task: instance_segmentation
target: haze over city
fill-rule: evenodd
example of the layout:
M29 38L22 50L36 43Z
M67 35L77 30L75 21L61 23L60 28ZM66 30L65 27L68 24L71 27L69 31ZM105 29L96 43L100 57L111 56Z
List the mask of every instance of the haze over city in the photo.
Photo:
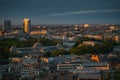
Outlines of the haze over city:
M120 0L0 0L0 19L5 18L3 19L8 19L12 20L12 24L22 24L22 20L25 18L29 18L32 20L32 24L80 24L84 23L95 24L120 24L120 4L119 6ZM1 20L0 23L1 25Z

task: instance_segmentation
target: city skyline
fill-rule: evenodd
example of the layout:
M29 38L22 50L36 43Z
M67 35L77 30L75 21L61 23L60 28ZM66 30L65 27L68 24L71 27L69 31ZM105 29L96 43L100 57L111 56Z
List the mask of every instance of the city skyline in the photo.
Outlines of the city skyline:
M86 23L91 24L120 24L120 4L119 6L120 1L118 0L82 0L46 0L10 0L0 0L0 11L1 9L0 17L2 21L2 18L11 20L12 22L12 24L22 24L22 20L25 18L29 18L33 21L30 23L35 24L82 24ZM1 21L0 23L1 25Z

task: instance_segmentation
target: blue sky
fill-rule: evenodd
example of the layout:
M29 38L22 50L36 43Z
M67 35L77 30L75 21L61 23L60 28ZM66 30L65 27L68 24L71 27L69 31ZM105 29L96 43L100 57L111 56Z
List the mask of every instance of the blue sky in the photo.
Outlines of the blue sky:
M32 24L77 24L88 23L95 24L93 23L104 24L120 24L120 0L0 0L0 18L1 20L3 16L5 19L9 19L12 20L12 24L22 24L22 20L25 18L30 18L32 22Z

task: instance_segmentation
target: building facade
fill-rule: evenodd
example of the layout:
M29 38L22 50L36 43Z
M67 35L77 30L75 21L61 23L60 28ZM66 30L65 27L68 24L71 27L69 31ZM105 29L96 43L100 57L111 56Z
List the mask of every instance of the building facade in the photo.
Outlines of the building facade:
M31 20L26 18L26 19L23 20L23 26L24 32L29 33L31 30L30 26L31 24Z
M8 32L12 31L11 30L11 21L9 20L3 20L3 24L2 22L3 26L3 31Z

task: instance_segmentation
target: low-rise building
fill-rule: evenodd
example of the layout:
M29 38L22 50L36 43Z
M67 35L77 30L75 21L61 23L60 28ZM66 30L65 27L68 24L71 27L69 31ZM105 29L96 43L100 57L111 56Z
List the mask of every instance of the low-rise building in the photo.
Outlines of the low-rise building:
M58 46L48 46L41 48L40 51L41 52L43 53L50 52L57 50L58 50L57 47Z
M83 41L83 43L81 44L85 45L89 45L93 46L97 45L101 45L101 43L100 42L92 41Z
M10 50L9 50L11 54L25 55L28 54L39 54L40 56L40 48L44 47L43 46L41 43L37 42L31 47L27 47L21 48L16 48L16 46L11 46Z
M120 53L120 46L114 46L113 48L113 52L116 53Z
M57 70L60 71L68 71L77 69L80 70L78 69L83 69L96 70L109 70L109 64L107 63L102 62L100 63L96 62L92 62L88 63L89 62L84 62L80 64L73 64L69 63L65 64L66 63L62 64L57 64Z
M65 50L69 51L71 47L73 47L75 45L75 41L63 41L63 45L65 49Z
M85 73L83 74L79 74L78 79L79 80L101 80L101 74L99 73Z
M115 35L114 37L114 41L119 42L120 42L120 35Z

